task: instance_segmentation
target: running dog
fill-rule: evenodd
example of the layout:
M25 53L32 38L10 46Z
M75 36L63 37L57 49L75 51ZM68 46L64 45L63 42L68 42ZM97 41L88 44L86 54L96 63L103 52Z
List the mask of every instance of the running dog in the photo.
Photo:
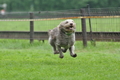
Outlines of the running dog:
M63 52L65 53L69 48L70 55L73 57L76 57L78 55L74 53L74 48L75 50L74 46L75 40L75 36L76 24L72 19L68 19L66 20L61 22L58 26L51 30L50 29L48 33L49 35L49 42L52 47L53 47L54 53L55 54L60 54L60 56L58 57L63 58L64 57Z

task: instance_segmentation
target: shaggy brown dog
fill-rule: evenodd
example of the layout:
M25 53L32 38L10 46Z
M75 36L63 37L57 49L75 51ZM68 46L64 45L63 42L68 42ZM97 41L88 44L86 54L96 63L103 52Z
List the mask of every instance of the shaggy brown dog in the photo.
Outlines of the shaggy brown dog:
M72 57L76 57L78 55L74 53L74 47L75 37L75 33L76 25L74 21L70 19L69 19L67 20L66 20L60 23L58 26L51 30L49 30L49 42L53 48L54 52L54 54L60 54L60 56L58 57L63 58L64 56L62 52L64 52L64 54L67 50L68 48L70 52L70 54Z

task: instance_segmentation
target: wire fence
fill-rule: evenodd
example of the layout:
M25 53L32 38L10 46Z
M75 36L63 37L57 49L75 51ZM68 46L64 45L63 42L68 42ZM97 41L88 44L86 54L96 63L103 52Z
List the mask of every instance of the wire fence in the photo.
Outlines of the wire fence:
M120 31L119 25L120 21L120 8L91 8L89 12L88 8L84 8L85 12L84 10L84 15L86 19L87 23L87 27L89 24L88 18L91 18L91 22L93 31L104 31L102 32L107 31L111 32L114 31ZM35 30L42 31L47 31L45 30L50 29L57 26L62 20L71 18L74 19L77 24L77 31L81 31L81 26L80 19L82 16L80 9L70 9L72 10L67 10L51 11L37 11L32 13L34 13L34 17L33 21L35 21ZM0 20L2 19L3 21L18 21L18 24L19 24L19 21L31 21L29 19L30 16L29 15L30 12L7 12L6 15L2 16ZM16 25L14 26L20 26L20 27L23 25ZM87 31L89 31L89 28L87 28ZM8 26L10 27L13 27L14 25L12 26ZM3 24L5 23L7 22L3 22ZM40 26L44 26L44 28L42 27ZM25 24L24 22L22 23ZM15 22L11 22L13 23ZM37 22L38 21L40 22ZM20 22L21 23L23 22ZM51 27L52 26L54 27ZM17 28L16 29L17 31ZM38 28L40 29L37 29Z
M34 21L34 31L42 31L46 32L51 29L55 27L62 21L66 19L72 19L76 22L77 26L76 32L82 32L81 18L85 18L86 22L87 33L88 32L90 32L90 24L91 26L92 32L99 32L97 33L104 32L118 32L118 34L114 34L116 35L117 35L118 39L120 39L119 35L120 29L120 9L119 7L117 8L93 8L87 9L89 8L83 8L84 10L84 17L83 14L81 11L81 9L62 10L56 11L40 11L32 12L34 17L34 19L30 19L30 15L28 14L31 12L8 12L4 15L0 15L0 23L1 21L0 27L0 31L30 31L30 21ZM114 38L114 35L111 36ZM110 37L108 34L109 38L111 38ZM99 38L102 39L102 37ZM7 24L6 22L7 20Z
M77 17L82 16L81 11L80 13L80 9L71 9L69 10L65 10L51 11L38 11L32 12L33 13L34 13L35 17L33 17L37 19L38 17L39 19L44 18L58 18L71 17L75 17L73 16ZM87 9L89 8L82 8L85 10L84 15L87 16L120 16L120 7L115 7L117 8L113 7L115 8L90 8L90 10ZM27 18L28 19L29 18L29 14L30 12L6 12L5 15L6 16L0 15L1 18L5 18L8 19L6 18L11 19L18 19L21 18L19 19L23 18L23 19ZM89 15L88 13L89 10Z

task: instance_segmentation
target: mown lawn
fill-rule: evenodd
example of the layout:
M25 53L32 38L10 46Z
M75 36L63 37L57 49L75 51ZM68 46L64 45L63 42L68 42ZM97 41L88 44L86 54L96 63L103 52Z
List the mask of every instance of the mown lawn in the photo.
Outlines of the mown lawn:
M59 55L55 55L52 53L52 49L50 45L49 46L48 41L44 41L46 42L44 43L37 41L36 40L33 44L29 44L29 41L27 40L7 40L1 39L0 42L0 80L120 80L120 43L118 42L97 42L96 48L89 43L87 48L83 48L82 43L81 41L77 41L75 45L76 47L75 53L76 52L78 56L75 58L70 57L69 52L65 53L64 56L66 56L62 59L59 58Z

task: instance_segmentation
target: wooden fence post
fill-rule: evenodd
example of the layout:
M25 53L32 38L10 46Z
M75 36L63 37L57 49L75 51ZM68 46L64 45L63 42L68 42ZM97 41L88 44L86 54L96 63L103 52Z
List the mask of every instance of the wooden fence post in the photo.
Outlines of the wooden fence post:
M86 19L85 18L81 18L82 31L83 41L83 46L86 47L87 47L87 38L86 25ZM81 9L81 13L83 17L84 15L84 9Z
M89 18L89 22L90 32L91 44L94 46L96 46L96 42L93 38L93 35L91 23L91 18ZM92 16L90 14L90 7L88 3L87 7L88 11L88 16Z
M30 43L33 43L34 39L34 21L30 21ZM33 19L33 13L30 13L30 19Z

